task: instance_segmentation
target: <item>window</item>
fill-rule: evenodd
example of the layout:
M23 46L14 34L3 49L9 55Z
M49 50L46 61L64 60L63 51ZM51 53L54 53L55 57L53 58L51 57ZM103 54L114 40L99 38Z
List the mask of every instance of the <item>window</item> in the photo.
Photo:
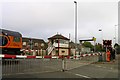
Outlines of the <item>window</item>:
M59 51L57 50L56 49L56 54L54 55L58 55Z
M56 55L58 52L58 50L56 50Z
M60 40L60 43L64 44L68 44L70 42L67 40Z
M23 42L23 46L26 46L26 42Z
M44 43L41 43L41 47L44 47Z
M58 40L54 41L57 43L58 43Z
M65 53L65 51L62 51L62 53Z
M6 37L2 36L0 36L0 46L4 46L7 45L8 41Z
M20 42L20 37L14 37L14 40L12 41L16 42Z
M38 46L38 43L35 43L35 46Z

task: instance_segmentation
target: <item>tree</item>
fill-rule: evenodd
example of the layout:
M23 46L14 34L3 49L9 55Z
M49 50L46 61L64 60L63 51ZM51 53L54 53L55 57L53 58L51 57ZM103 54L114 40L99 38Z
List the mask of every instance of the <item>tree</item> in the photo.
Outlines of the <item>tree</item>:
M89 42L85 41L82 45L89 48L93 49L95 47Z
M115 42L114 48L116 48L120 46L116 43Z
M117 52L117 54L120 54L120 45L118 45Z
M101 52L102 50L102 44L99 44L99 43L95 45L96 49L96 51L97 51Z
M116 43L115 43L114 47L116 51L117 54L120 54L120 45Z

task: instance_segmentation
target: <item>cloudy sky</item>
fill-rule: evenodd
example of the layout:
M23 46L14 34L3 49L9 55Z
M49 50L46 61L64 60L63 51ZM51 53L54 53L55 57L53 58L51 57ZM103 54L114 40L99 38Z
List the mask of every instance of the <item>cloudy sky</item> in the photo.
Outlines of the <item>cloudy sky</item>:
M44 39L46 41L48 40L46 39L58 33L63 35L69 38L69 34L70 34L70 38L73 42L75 38L75 26L74 18L75 14L74 13L75 7L74 0L4 0L0 6L1 8L0 13L1 11L1 15L0 16L2 17L0 20L1 25L0 26L4 29L6 29L20 32L21 34L22 32L23 37L28 37ZM113 39L115 36L115 27L116 29L116 35L118 35L117 26L116 27L114 26L118 24L118 0L90 0L76 0L78 4L78 25L77 23L78 31L77 39L79 40L79 39L96 37L97 38L97 42L101 42L101 39ZM102 31L97 31L100 29L102 29ZM114 43L115 39L113 42Z

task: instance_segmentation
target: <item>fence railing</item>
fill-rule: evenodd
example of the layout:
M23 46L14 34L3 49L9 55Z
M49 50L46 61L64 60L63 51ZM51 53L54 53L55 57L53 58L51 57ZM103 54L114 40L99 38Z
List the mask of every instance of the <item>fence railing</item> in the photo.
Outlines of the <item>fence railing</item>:
M61 59L5 59L3 60L2 61L2 75L5 76L13 75L24 74L39 73L45 72L58 71L62 69L61 65L62 65Z
M78 58L75 57L77 56L73 56L73 59L72 56L43 56L45 57L37 56L24 56L18 55L20 56L16 55L17 56L11 55L0 55L0 57L5 57L10 58L10 57L13 59L2 59L2 73L3 77L7 78L5 77L10 78L12 74L13 75L21 75L28 74L43 73L51 72L62 71L69 70L80 67L81 66L87 65L94 62L97 62L99 58L98 59L99 55L96 53L94 54L88 54L90 55L86 54L88 55L84 54L82 55ZM26 77L28 77L27 75ZM13 79L13 76L12 77Z

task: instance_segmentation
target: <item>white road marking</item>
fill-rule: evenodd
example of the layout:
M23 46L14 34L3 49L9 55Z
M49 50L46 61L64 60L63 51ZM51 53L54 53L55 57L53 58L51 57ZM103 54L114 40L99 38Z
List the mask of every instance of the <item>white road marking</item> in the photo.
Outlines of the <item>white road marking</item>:
M103 67L101 66L96 66L99 67Z
M90 77L83 75L71 72L65 72L68 73L81 77L86 78L90 78Z
M90 77L78 74L75 74L75 75L86 78L90 78Z

